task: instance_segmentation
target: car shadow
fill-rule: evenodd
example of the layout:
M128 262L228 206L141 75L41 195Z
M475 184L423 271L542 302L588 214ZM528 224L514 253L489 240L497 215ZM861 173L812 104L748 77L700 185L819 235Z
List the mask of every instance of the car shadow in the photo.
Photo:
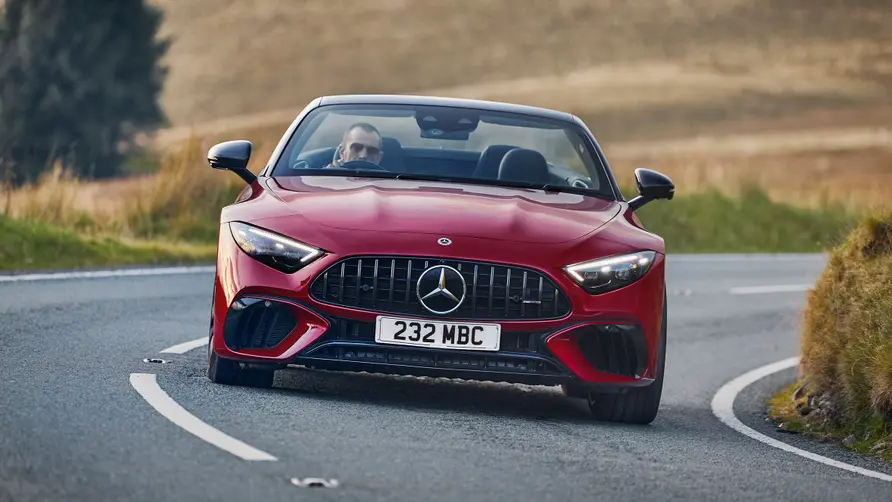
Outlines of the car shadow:
M358 372L340 372L309 369L301 367L291 367L277 372L274 391L315 395L325 399L334 399L407 409L435 410L576 423L605 424L593 420L584 400L565 397L559 387L532 386L492 382L483 382L455 379L386 375Z

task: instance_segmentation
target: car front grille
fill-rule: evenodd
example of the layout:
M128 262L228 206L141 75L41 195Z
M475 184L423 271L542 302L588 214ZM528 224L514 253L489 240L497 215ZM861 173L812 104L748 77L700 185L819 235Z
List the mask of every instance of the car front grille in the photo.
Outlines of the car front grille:
M428 316L433 315L421 305L415 287L420 275L431 266L446 265L458 270L464 278L467 288L465 299L456 311L436 317L447 318L500 320L541 320L561 318L569 314L571 306L568 298L550 278L535 270L491 263L433 258L381 257L372 256L347 258L331 266L315 279L311 287L311 296L318 301L334 305L386 313Z

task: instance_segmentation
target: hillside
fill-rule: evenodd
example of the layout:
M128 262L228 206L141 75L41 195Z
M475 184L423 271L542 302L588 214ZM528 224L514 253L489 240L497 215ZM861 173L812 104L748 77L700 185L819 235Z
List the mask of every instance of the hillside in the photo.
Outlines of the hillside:
M379 0L373 3L338 0L149 0L166 10L164 33L176 37L167 61L172 70L162 101L174 125L184 126L236 116L281 110L286 118L316 95L355 92L408 92L435 93L508 100L560 108L583 115L604 140L642 140L744 130L761 130L778 121L778 128L796 128L811 122L839 125L836 114L849 110L844 125L888 124L892 119L892 4L869 0L655 0L636 2L613 0L524 0L522 9L515 0Z

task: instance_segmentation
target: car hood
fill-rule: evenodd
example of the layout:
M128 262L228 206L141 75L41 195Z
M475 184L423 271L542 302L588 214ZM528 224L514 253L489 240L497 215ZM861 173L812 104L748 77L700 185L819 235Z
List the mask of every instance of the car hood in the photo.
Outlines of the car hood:
M596 230L616 216L621 206L617 202L569 193L547 193L543 191L445 182L398 180L335 176L295 176L270 179L267 185L274 197L287 207L287 213L304 218L306 222L344 231L355 230L461 236L519 242L556 244L577 239Z

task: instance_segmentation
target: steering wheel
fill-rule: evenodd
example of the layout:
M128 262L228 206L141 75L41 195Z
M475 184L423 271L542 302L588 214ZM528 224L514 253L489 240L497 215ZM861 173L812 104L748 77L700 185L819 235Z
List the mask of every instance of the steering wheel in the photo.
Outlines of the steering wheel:
M342 168L361 169L370 170L368 169L386 171L383 167L368 161L360 160L355 160L342 163L340 167ZM335 167L340 159L340 152L338 148L336 148L332 156L332 165Z
M363 160L352 160L354 161L343 162L339 167L347 169L368 170L374 170L387 171L384 168L372 162Z

